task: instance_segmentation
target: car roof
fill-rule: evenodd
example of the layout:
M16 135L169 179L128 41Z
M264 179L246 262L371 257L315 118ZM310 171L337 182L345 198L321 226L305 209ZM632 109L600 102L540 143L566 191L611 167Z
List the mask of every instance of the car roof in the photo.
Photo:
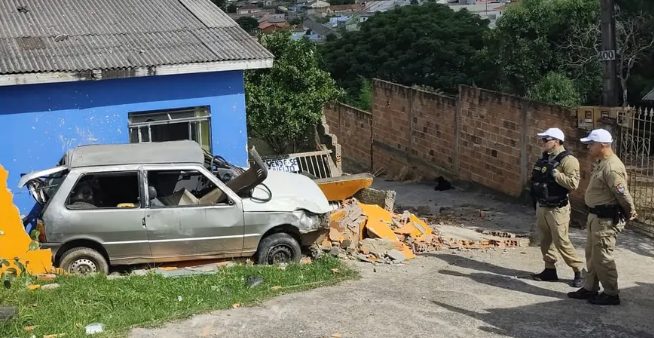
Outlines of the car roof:
M80 146L68 151L62 160L61 164L69 168L116 165L191 163L203 164L205 156L204 151L197 142L187 140L181 141L156 142L148 143L116 144L88 145Z

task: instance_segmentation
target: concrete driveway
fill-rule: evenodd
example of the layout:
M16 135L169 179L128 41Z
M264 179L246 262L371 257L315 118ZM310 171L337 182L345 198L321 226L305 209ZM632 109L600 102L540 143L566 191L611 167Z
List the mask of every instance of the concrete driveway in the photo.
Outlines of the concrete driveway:
M583 301L567 299L566 293L575 290L566 284L572 277L572 271L559 262L559 274L564 280L555 283L539 282L526 278L532 272L538 272L543 268L539 250L533 247L503 250L473 251L445 251L420 257L404 265L376 266L367 263L351 262L361 273L361 279L311 291L281 296L254 307L220 311L199 315L154 329L133 329L130 337L426 337L493 337L500 336L525 337L654 337L654 241L627 230L620 235L616 254L620 280L622 305L610 307L593 306ZM431 202L444 205L453 201L467 207L478 202L493 206L500 216L490 222L494 229L527 230L531 227L528 208L490 199L487 195L472 192L450 191L432 198ZM572 236L578 252L583 258L584 230L572 229ZM408 205L416 204L398 189L399 204ZM436 194L429 186L418 187L425 194ZM411 197L426 202L425 197L418 194Z

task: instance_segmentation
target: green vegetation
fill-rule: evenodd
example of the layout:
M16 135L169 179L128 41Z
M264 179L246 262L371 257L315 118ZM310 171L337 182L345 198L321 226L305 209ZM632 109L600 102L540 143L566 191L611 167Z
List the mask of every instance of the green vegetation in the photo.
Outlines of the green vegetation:
M300 142L320 120L323 105L340 97L341 92L330 75L319 67L319 60L315 45L306 39L291 41L289 32L278 32L260 36L260 43L276 56L273 68L246 72L246 97L248 113L248 125L253 136L264 140L279 154L285 153L289 147Z
M333 284L348 279L355 278L357 274L335 258L325 257L307 265L296 264L286 266L283 270L278 266L255 266L239 265L221 270L215 274L168 278L154 274L143 276L131 276L119 279L108 279L104 276L82 277L58 277L56 281L61 287L53 290L30 290L26 288L29 279L19 279L10 288L0 291L0 304L19 307L19 317L0 326L0 337L27 337L33 334L38 337L51 334L63 334L67 337L84 337L86 325L97 322L104 324L106 336L121 336L133 326L149 326L211 310L232 308L236 304L243 306L253 305L274 296ZM261 276L264 282L251 288L246 282L249 276ZM27 332L25 327L33 327L33 331Z

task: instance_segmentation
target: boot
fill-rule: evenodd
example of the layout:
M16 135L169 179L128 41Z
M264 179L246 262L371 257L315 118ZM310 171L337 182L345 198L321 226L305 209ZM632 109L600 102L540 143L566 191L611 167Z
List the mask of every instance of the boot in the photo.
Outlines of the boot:
M551 269L545 268L541 273L537 274L533 274L532 277L534 280L541 281L558 281L558 277L557 274L556 269Z
M580 289L574 292L570 292L566 295L570 298L577 299L590 299L597 296L597 292L595 291L590 291L584 288L580 288Z
M598 295L588 299L588 302L595 305L618 305L620 304L620 300L619 295L613 295L615 296L608 295L604 293L602 293Z
M575 271L574 273L574 277L571 283L570 282L570 286L577 288L579 288L583 286L583 284L582 271Z

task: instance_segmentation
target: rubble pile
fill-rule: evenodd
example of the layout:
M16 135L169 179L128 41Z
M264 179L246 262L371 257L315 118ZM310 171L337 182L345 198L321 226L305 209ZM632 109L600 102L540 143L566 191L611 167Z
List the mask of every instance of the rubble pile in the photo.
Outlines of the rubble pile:
M502 248L524 246L524 242L511 233L484 232L471 230L461 230L455 227L443 225L437 225L433 228L428 223L407 211L401 214L396 214L386 210L377 205L363 204L353 198L343 202L342 206L332 214L330 220L329 231L325 237L318 245L321 250L342 257L349 257L363 261L374 263L397 263L415 258L416 254L439 251L445 249L477 249Z

